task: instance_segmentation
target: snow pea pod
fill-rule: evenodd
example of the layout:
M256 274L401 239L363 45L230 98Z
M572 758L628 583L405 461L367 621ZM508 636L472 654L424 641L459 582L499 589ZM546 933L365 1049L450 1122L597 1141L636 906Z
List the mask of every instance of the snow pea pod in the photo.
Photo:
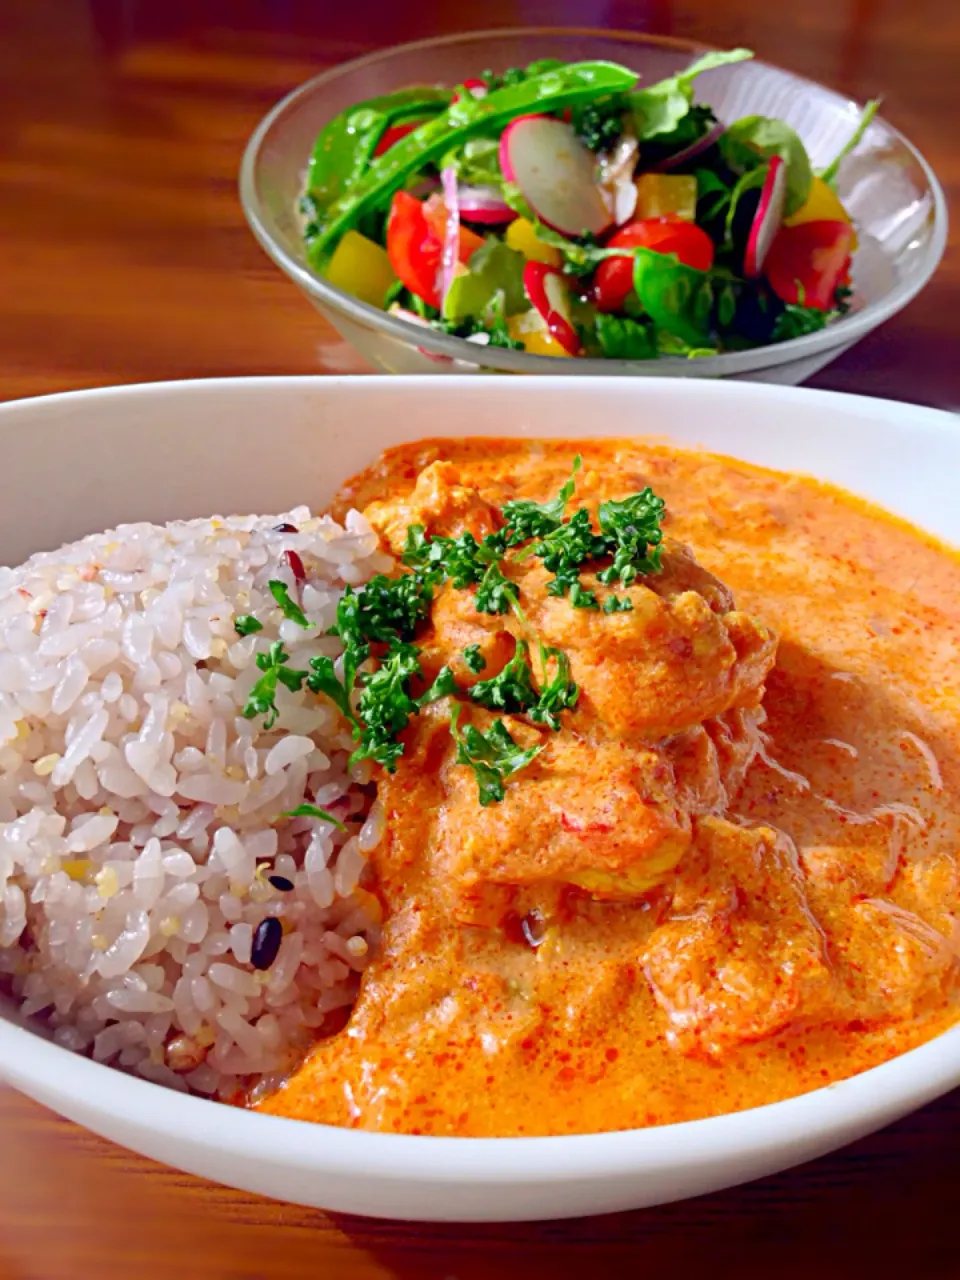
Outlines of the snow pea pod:
M387 128L406 119L423 114L443 112L454 96L451 90L427 86L421 86L403 90L356 104L330 121L319 134L309 164L306 188L318 208L322 210L344 195L367 169L378 142Z
M638 80L635 71L607 62L583 62L550 69L519 84L495 89L480 100L469 95L452 104L440 115L420 126L367 166L366 171L322 212L315 233L307 238L307 256L314 269L323 270L337 241L364 213L390 199L412 173L441 156L452 146L486 131L502 130L512 119L526 114L555 111L591 98L628 91Z
M674 256L643 248L635 248L634 287L643 308L658 327L680 338L694 348L709 344L711 337L711 323L714 315L715 289L712 274L681 264Z

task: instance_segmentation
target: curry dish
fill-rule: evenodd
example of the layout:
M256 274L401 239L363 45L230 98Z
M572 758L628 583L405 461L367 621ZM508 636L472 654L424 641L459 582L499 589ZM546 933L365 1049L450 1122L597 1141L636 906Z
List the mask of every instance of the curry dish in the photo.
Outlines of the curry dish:
M501 527L506 504L549 504L568 486L566 517L650 488L666 502L662 541L639 572L612 583L603 556L584 560L575 586L560 594L544 555L505 552L506 607L495 613L477 608L478 585L439 584L416 642L426 684L445 672L456 692L425 703L401 735L403 752L376 776L386 835L372 854L371 888L384 910L383 938L345 1029L321 1041L283 1086L254 1104L268 1112L353 1127L424 1134L496 1136L605 1131L701 1118L786 1098L864 1070L935 1036L957 1017L960 891L956 795L960 794L960 561L932 539L848 494L810 479L639 440L563 442L428 440L394 449L341 490L334 514L359 507L398 560L414 543L472 534L476 544ZM470 691L528 653L533 685L574 691L538 723L503 699L471 700ZM465 767L468 722L476 745L500 734L518 760L480 804L484 770Z

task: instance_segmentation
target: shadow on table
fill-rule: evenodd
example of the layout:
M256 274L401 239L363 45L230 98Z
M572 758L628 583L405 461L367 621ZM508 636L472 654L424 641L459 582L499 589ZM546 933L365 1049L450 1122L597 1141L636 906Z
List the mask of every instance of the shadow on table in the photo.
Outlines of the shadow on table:
M715 1195L643 1211L563 1222L480 1226L430 1225L372 1222L335 1214L336 1226L396 1280L487 1280L502 1271L510 1275L564 1277L672 1276L682 1280L699 1275L818 1278L897 1275L930 1278L957 1274L955 1241L957 1225L956 1169L960 1138L960 1090L914 1116L835 1155L793 1171Z

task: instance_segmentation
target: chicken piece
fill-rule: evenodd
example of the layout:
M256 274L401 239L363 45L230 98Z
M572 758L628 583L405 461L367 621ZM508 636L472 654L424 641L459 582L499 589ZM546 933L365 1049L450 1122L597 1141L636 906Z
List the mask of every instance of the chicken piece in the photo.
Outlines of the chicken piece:
M448 661L463 685L494 676L513 655L514 643L505 639L505 632L524 640L530 633L566 653L581 694L577 712L578 723L601 722L609 734L631 743L650 743L684 731L735 708L759 707L765 680L775 661L777 638L766 625L736 609L725 586L697 565L687 548L671 541L665 551L663 573L647 576L620 593L631 598L632 610L608 615L597 610L572 608L568 600L548 594L547 587L552 576L537 559L507 564L507 575L517 583L527 627L512 615L493 615L477 612L474 591L444 587L434 602L430 629L422 638L425 671L431 676ZM461 668L460 653L476 643L487 664L479 678ZM597 582L595 574L583 573L583 583L602 597L609 590Z
M742 828L720 818L710 817L697 821L693 847L675 883L670 915L653 933L642 956L645 973L656 1000L667 1016L669 1040L686 1053L719 1056L738 1043L759 1040L823 1006L832 988L822 932L809 911L795 848L785 835L769 827Z
M405 547L408 527L420 524L430 534L456 537L468 531L479 541L500 525L499 514L474 489L461 484L459 472L451 462L437 461L424 468L420 473L412 492L369 504L363 513L395 555L400 555Z

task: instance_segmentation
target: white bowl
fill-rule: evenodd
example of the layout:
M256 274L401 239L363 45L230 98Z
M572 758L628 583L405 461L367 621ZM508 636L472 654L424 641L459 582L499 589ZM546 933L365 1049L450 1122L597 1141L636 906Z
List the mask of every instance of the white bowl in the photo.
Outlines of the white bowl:
M662 380L642 387L628 379L413 379L249 378L112 388L1 405L0 563L16 563L30 553L123 521L286 509L300 502L323 505L343 479L388 445L428 435L586 436L655 434L766 464L814 473L868 496L954 542L960 542L956 479L960 471L960 423L952 416L907 405L757 384ZM716 1190L808 1160L881 1127L960 1083L960 1027L889 1063L805 1096L745 1112L648 1130L556 1138L456 1139L366 1133L269 1117L174 1093L72 1054L19 1025L9 1008L0 1017L0 1076L40 1102L129 1148L199 1175L278 1198L339 1211L422 1220L518 1220L572 1216L640 1207Z

